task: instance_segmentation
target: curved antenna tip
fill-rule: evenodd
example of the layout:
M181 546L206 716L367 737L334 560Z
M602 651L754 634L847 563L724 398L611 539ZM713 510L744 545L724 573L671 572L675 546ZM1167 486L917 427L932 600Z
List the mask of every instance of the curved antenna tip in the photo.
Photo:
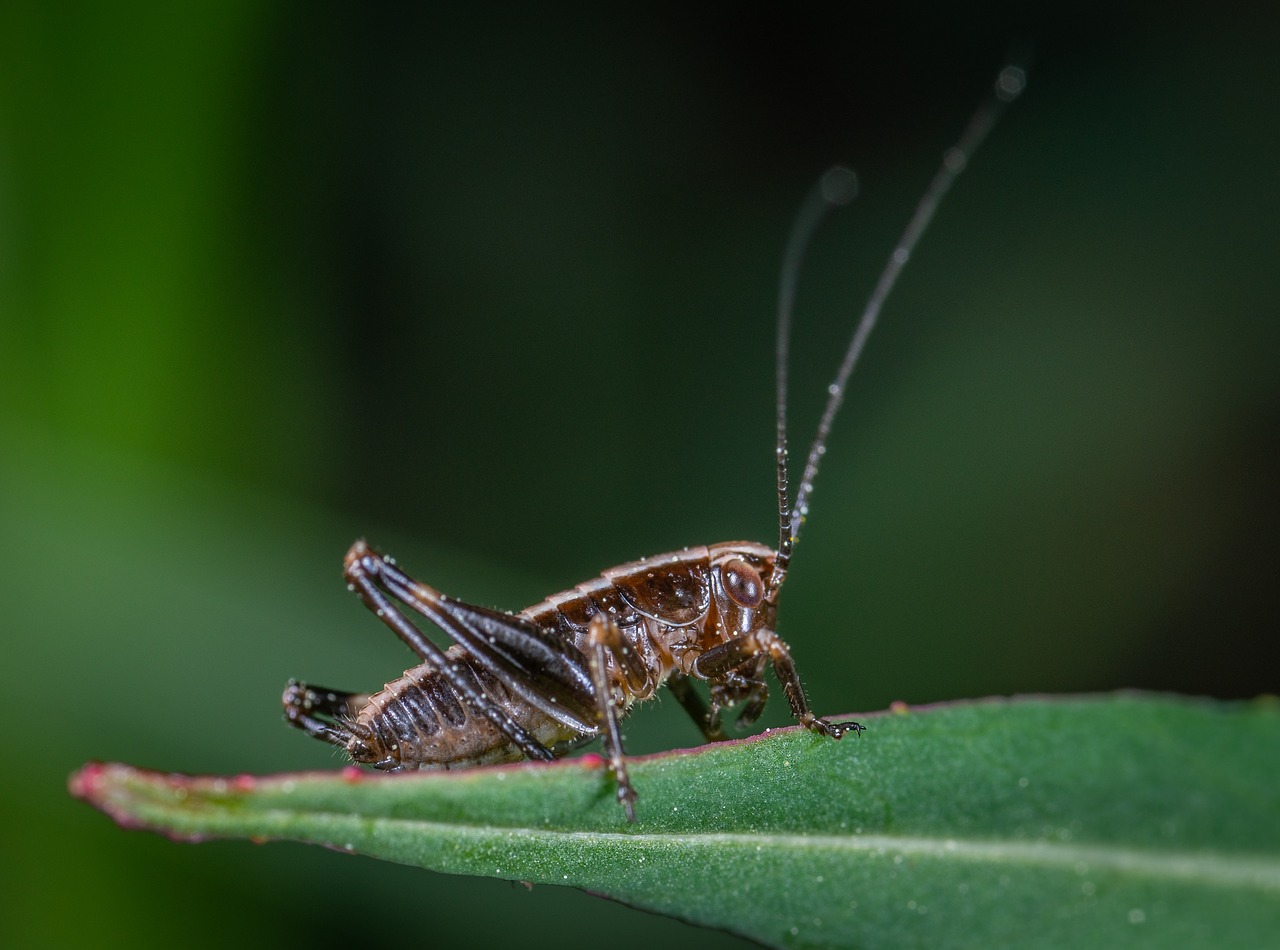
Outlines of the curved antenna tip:
M1026 73L1024 69L1018 66L1010 64L1002 69L995 84L995 93L998 99L1003 102L1011 102L1021 94L1026 85Z
M819 181L819 186L823 200L831 205L838 206L846 205L856 197L859 187L857 175L853 170L845 166L837 165L827 170L821 177Z

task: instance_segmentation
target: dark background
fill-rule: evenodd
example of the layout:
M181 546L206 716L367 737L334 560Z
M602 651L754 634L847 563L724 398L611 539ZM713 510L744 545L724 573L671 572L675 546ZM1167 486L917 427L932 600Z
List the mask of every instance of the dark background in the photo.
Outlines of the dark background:
M835 160L858 168L863 195L820 235L801 283L793 376L796 449L804 448L851 324L924 185L1013 45L1032 43L1031 84L954 190L887 308L835 429L779 622L820 712L841 713L991 694L1148 688L1232 698L1276 691L1278 240L1276 35L1225 6L1192 11L1109 3L1035 15L997 3L947 12L855 5L747 19L739 9L378 11L246 2L145 9L8 3L0 15L0 679L10 710L0 796L0 924L12 945L333 944L387 937L406 944L700 946L736 942L567 891L436 875L290 845L185 845L119 830L63 792L66 774L91 757L204 773L334 767L338 759L280 722L277 696L289 675L360 690L394 677L411 657L343 588L338 569L349 542L365 535L446 592L515 609L623 561L689 544L773 537L772 353L776 272L791 216L814 177ZM642 752L696 743L697 733L668 700L628 721L630 748Z

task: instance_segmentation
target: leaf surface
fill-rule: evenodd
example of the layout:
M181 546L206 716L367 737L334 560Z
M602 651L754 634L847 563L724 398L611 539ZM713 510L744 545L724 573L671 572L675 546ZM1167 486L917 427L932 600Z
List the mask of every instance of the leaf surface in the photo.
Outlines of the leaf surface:
M224 837L310 842L440 871L580 887L642 908L783 947L1212 947L1280 945L1280 708L1273 700L1238 705L1119 693L1111 696L993 700L887 712L867 719L868 734L836 742L793 728L750 739L631 760L631 776L640 796L635 824L625 822L599 758L395 777L348 770L263 777L193 778L113 765L89 765L72 778L72 790L122 823L190 840Z

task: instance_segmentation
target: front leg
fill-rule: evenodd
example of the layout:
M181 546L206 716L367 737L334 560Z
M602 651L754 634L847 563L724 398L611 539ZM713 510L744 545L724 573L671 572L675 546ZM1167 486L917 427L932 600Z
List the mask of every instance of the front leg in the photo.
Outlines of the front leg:
M784 641L771 631L762 629L729 640L712 648L699 656L694 665L694 674L713 682L730 674L762 656L767 656L772 663L775 674L783 688L793 715L799 724L813 731L838 739L851 730L859 735L866 728L854 721L833 723L812 713L789 651Z

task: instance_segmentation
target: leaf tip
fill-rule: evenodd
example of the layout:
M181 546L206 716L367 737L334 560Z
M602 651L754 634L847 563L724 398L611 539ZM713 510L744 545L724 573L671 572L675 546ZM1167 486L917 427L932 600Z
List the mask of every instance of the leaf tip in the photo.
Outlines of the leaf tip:
M142 828L144 824L135 817L118 801L120 792L131 768L115 763L90 762L72 774L68 781L68 790L70 794L104 813L123 828Z
M209 836L202 833L187 833L174 830L147 813L159 797L167 796L179 800L185 799L198 780L184 775L153 772L120 763L90 762L68 777L68 790L70 794L104 813L120 827L127 830L145 830L159 832L176 841L195 842L206 840ZM245 792L252 790L258 782L257 776L241 775L225 780L218 780L234 791Z
M105 774L109 767L105 763L97 762L90 762L73 773L68 780L68 792L74 797L95 804L102 798L101 790Z

